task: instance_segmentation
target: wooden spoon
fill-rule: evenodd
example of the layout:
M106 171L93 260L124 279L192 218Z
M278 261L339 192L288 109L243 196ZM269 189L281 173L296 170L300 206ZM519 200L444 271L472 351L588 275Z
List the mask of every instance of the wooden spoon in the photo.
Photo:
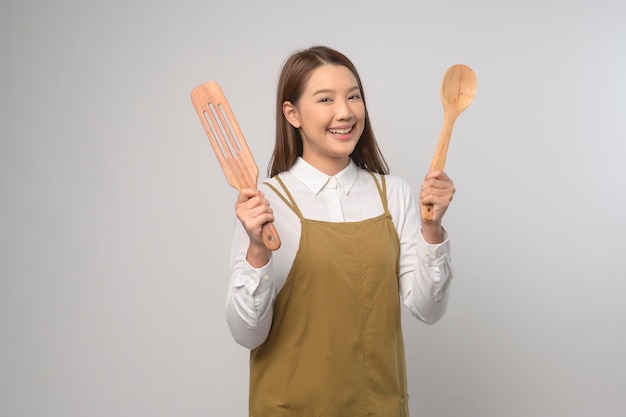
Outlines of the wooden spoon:
M457 118L472 102L475 96L477 83L476 75L470 67L461 64L457 64L450 67L444 75L441 88L441 97L444 110L444 120L443 125L433 159L431 163L430 171L443 170L445 165L448 148L453 126ZM424 220L429 221L433 219L433 205L423 205L421 213Z

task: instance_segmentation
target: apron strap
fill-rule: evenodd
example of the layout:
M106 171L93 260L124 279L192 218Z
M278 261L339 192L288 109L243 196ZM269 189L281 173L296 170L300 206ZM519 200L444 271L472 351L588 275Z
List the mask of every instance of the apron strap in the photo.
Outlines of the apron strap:
M286 194L287 198L281 193L278 189L268 182L264 182L264 184L271 188L283 201L302 221L303 217L302 214L295 201L282 180L277 174L275 177L279 183Z
M368 171L373 178L376 184L382 204L383 204L385 214L389 214L388 205L387 195L386 190L386 184L385 175L380 175L382 186L381 185L378 180L376 176L373 172L369 171Z
M282 193L278 189L268 182L263 183L273 190L294 213L302 220L303 216L298 206L279 175L277 175L273 178L276 178L287 197ZM381 182L379 182L377 177L372 171L368 171L372 177L376 185L384 210L385 215L389 215L388 203L386 189L386 181L384 175L380 175Z

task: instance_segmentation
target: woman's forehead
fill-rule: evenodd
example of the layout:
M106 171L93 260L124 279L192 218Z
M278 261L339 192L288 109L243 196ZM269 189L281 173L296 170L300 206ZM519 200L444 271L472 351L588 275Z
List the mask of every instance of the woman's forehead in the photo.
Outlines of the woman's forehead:
M313 70L305 86L305 91L330 90L342 90L353 89L354 87L358 87L358 82L355 76L350 69L345 66L341 65L325 64Z

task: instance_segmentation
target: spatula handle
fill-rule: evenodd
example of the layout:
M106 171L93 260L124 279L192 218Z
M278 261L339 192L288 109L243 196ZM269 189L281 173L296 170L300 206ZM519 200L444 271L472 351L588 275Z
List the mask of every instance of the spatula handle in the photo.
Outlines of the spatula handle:
M262 239L267 249L274 251L280 248L281 244L280 238L274 226L273 222L269 222L262 226Z
M434 213L434 209L432 204L427 204L429 205L422 205L421 214L422 219L425 221L432 221Z

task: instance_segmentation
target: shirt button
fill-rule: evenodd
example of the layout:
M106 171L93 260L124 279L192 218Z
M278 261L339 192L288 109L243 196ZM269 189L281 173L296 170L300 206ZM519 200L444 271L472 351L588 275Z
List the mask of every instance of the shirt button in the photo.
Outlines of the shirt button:
M424 253L425 256L429 257L431 255L429 251L427 249Z
M264 281L268 281L269 280L269 276L268 275L264 275L263 278Z

